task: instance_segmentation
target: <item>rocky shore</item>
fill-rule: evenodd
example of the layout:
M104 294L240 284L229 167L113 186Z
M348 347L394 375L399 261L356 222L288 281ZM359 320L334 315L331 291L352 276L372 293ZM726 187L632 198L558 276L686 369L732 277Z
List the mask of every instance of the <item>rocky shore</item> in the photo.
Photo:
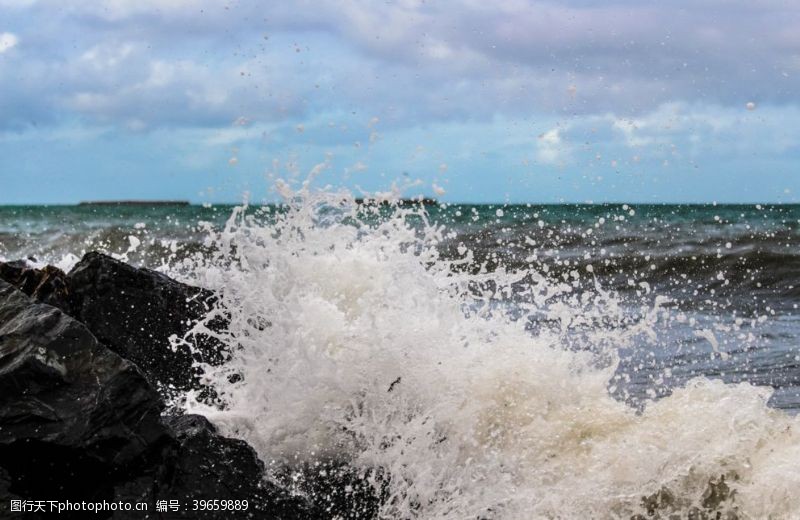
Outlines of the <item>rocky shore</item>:
M209 291L180 283L157 272L136 268L99 253L89 253L67 274L52 266L36 270L23 261L0 263L0 509L1 518L38 518L37 513L12 513L10 500L128 501L149 503L148 512L75 513L74 518L191 518L327 518L342 513L345 518L353 483L319 483L323 504L312 494L293 493L265 479L265 467L247 443L220 435L206 418L167 410L165 401L175 392L201 388L194 362L223 363L229 354L213 337L196 335L174 351L168 342L171 336L183 337L193 322L204 316L215 300ZM191 511L192 500L248 500L248 511ZM184 510L157 512L155 503L179 500ZM224 321L211 326L224 328Z

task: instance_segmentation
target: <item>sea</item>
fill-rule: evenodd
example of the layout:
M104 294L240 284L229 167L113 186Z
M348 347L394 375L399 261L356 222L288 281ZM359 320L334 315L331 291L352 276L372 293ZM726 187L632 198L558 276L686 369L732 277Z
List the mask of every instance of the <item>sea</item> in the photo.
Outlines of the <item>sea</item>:
M213 332L199 321L193 330L216 334L235 353L226 365L204 367L206 383L215 387L220 400L210 403L190 392L173 405L209 417L225 434L249 441L270 469L272 478L308 495L332 465L349 468L378 497L363 518L800 518L800 318L800 206L768 204L444 204L393 199L357 200L348 192L305 189L285 192L282 203L239 205L147 205L0 206L0 258L70 269L84 253L96 250L218 292L219 302L206 321L222 315L230 324L226 332ZM355 508L341 517L362 518Z

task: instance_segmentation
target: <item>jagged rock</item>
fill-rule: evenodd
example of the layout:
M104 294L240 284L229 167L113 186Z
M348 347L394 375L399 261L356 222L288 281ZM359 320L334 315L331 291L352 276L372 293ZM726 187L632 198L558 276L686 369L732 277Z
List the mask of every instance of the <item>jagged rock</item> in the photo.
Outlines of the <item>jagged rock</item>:
M135 366L107 349L80 323L54 307L36 302L7 283L0 281L0 464L11 476L11 492L24 496L75 497L101 496L109 490L109 475L130 471L148 459L168 437L168 432L159 420L163 404L158 395Z
M30 296L34 297L38 301L60 308L69 314L69 308L67 282L65 273L59 268L49 265L41 269L31 267L23 260L11 262L0 262L0 279L7 281Z
M192 349L184 345L173 351L168 339L174 335L181 337L189 330L192 323L204 317L213 301L213 294L209 291L180 283L152 270L136 268L99 253L88 253L68 274L71 307L75 317L84 323L103 342L123 357L136 363L155 384L172 386L180 390L198 387L199 370L193 364L194 359L219 364L224 358L224 350L221 343L207 336L191 337Z
M309 510L304 501L289 496L285 491L264 480L264 466L253 449L244 441L220 436L213 425L204 417L197 415L185 415L166 418L166 422L179 444L175 461L175 466L170 480L166 482L167 490L159 494L165 499L177 499L191 506L194 499L247 500L249 505L246 511L233 512L213 511L206 512L188 511L175 518L228 518L232 516L251 518L268 518L278 520L309 518Z
M215 300L212 292L175 281L160 273L147 269L134 267L97 252L87 253L67 275L51 265L41 270L28 267L24 261L0 263L0 277L42 302L54 305L86 325L99 340L122 357L135 363L152 383L166 393L173 390L203 389L199 382L200 371L194 361L216 364L223 362L227 356L222 343L207 335L195 335L187 339L191 346L181 345L174 351L170 343L170 336L183 337L190 329L193 323L205 317ZM216 330L224 329L225 324L218 320L214 325Z
M379 497L365 479L343 464L325 465L325 475L309 467L300 486L283 474L279 481L310 499L296 498L280 486L264 480L264 466L251 447L242 441L221 436L205 418L192 415L158 418L164 401L147 382L180 390L199 387L193 359L218 363L227 358L221 344L208 337L194 338L195 354L187 348L173 352L168 341L171 335L183 336L194 321L202 318L213 303L212 292L182 284L154 271L138 269L98 253L88 253L68 275L54 268L34 269L23 262L0 264L0 276L38 299L49 302L63 310L36 302L0 280L0 491L25 497L86 498L149 503L150 512L114 512L114 519L169 518L231 518L231 511L193 511L193 500L249 500L248 512L232 514L237 518L289 519L330 517L369 518L376 514ZM157 500L179 500L182 511L155 512ZM3 467L8 470L10 485L3 489Z
M356 468L342 461L330 460L319 460L290 469L286 474L278 475L282 482L291 483L292 488L305 496L311 497L316 518L334 518L344 520L360 520L378 518L381 503L389 498L388 486L389 482L384 473L378 469L362 469Z
M214 496L214 492L219 492L219 482L225 482L225 496L215 496L221 499L248 499L261 502L262 510L264 505L263 494L264 487L258 477L264 473L263 465L252 448L243 441L219 436L215 428L205 417L196 415L170 417L165 420L179 444L176 468L169 486L173 494L177 494L176 498L188 500L199 495L204 496Z
M163 463L153 467L149 473L117 487L115 500L144 501L154 504L160 501L178 501L181 510L161 512L157 517L162 519L193 518L212 519L243 518L285 520L316 518L304 500L291 496L284 490L264 480L264 466L250 446L243 441L220 436L212 424L204 417L197 415L166 416L165 422L175 442ZM195 501L226 500L226 510L197 510ZM140 519L142 514L121 512L113 516L115 520ZM247 508L243 509L243 501L247 501ZM239 508L234 507L238 500Z
M197 518L220 519L232 517L231 511L193 511L193 500L248 500L247 512L233 514L236 518L294 519L315 517L303 501L289 496L284 490L264 480L264 468L253 449L242 441L221 436L205 418L193 415L161 417L164 405L160 396L134 365L104 347L84 325L52 306L38 303L7 283L0 280L0 482L1 518L9 517L8 500L19 497L28 500L113 501L147 502L148 514L134 511L91 515L97 518ZM158 513L155 509L156 500L180 500L181 513ZM86 512L65 514L69 518L86 518Z

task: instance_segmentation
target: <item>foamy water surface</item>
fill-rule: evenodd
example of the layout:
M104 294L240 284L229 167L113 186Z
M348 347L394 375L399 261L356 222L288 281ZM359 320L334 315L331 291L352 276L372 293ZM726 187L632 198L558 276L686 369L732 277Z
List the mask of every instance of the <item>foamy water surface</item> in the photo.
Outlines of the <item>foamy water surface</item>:
M481 268L469 243L459 243L456 254L443 259L440 244L456 239L447 227L428 223L423 209L396 208L389 217L378 206L356 206L347 194L292 194L287 211L249 214L237 210L222 231L210 234L206 245L217 253L189 258L173 267L193 282L219 291L232 327L222 338L236 351L232 363L207 370L208 379L221 393L225 409L212 408L188 398L187 408L207 414L229 434L248 440L274 469L297 467L296 479L308 478L315 461L334 459L355 467L385 493L378 513L385 518L626 518L639 514L730 514L742 518L788 518L800 515L800 440L796 418L767 406L771 389L696 376L675 387L651 377L650 399L629 399L625 389L636 369L619 374L620 352L659 343L659 334L688 319L666 296L651 295L643 285L637 305L601 285L590 262L561 276L548 275L547 262L531 258L525 266ZM743 326L722 321L692 325L708 359L724 364L730 357L716 338ZM739 331L743 345L749 336Z

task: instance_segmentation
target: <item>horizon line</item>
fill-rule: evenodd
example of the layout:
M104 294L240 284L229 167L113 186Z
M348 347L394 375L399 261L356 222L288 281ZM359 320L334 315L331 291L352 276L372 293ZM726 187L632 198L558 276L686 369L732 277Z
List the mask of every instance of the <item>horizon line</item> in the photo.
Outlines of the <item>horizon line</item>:
M522 206L526 205L549 206L560 206L569 205L578 206L611 205L668 206L672 205L717 206L776 205L784 206L800 205L800 201L791 202L783 201L743 201L731 202L709 201L684 201L680 202L670 201L655 202L631 201L564 201L554 202L532 201L519 202L499 201L472 202L468 201L441 201L424 198L425 205L447 206L462 205L479 206L483 205ZM121 199L119 200L109 200L49 203L45 202L11 203L0 203L0 208L17 207L57 207L126 206L130 207L143 206L239 206L246 205L242 202L199 202L188 200L139 199L135 200ZM248 202L248 206L271 205L284 205L288 203L277 201L269 202ZM417 198L400 198L398 202L411 203L420 203ZM357 201L366 200L357 197Z

